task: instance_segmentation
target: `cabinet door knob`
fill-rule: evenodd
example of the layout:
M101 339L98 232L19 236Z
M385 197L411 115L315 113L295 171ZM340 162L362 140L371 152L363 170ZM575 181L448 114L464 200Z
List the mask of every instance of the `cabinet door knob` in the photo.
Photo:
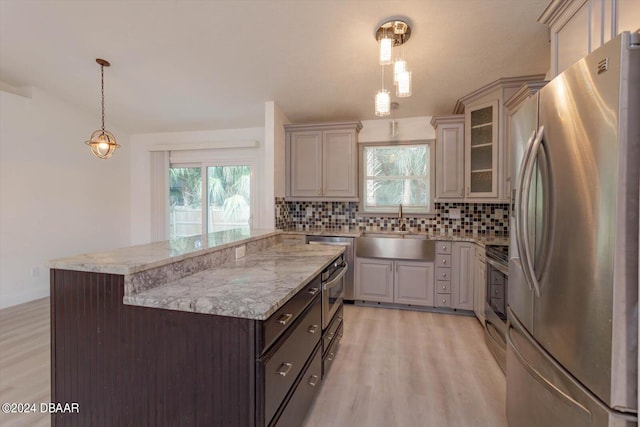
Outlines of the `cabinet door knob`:
M443 251L446 250L446 246L443 245L442 248Z
M314 324L315 325L311 325L308 329L308 332L311 334L316 334L314 333L318 330L319 326Z
M292 367L292 363L284 362L280 367L277 372L277 374L283 377L285 377L291 369Z
M446 303L446 299L443 299L442 302L443 304Z
M446 264L447 262L446 258L445 260L444 258L442 261L443 264Z
M281 324L282 325L286 325L289 320L291 319L292 315L291 313L287 313L285 314L284 314L277 319L277 323Z

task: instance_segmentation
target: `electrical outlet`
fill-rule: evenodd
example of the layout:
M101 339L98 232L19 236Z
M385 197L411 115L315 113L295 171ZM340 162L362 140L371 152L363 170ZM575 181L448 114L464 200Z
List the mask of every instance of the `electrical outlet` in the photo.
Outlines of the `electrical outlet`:
M243 246L236 247L235 252L235 258L238 259L244 257L246 254L246 245L241 245Z
M454 209L449 209L449 217L452 219L461 219L461 210L456 208L452 208Z

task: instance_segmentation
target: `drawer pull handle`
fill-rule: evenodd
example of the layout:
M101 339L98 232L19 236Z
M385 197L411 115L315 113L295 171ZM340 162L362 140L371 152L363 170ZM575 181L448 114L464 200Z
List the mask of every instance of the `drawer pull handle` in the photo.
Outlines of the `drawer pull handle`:
M334 337L334 333L331 333L327 335L326 337L330 342Z
M318 375L311 375L311 376L308 383L309 386L314 387L316 386L318 381L319 377Z
M313 296L317 294L319 290L320 289L316 287L312 287L307 291L308 293L309 294Z
M442 302L443 304L446 303L446 299L443 299Z
M446 277L446 273L444 271L442 274L442 277Z
M442 287L443 290L446 290L446 286L444 284Z
M442 264L446 264L447 262L446 258L445 260L444 258L442 261Z
M342 318L344 317L341 316L337 317L338 324L339 323L344 319Z
M308 329L308 332L311 334L316 334L314 333L318 330L319 326L314 324L315 325L311 325Z
M335 355L335 354L336 353L332 352L328 354L327 359L328 361L332 361L334 359Z
M286 325L288 321L292 318L292 314L291 313L287 313L285 314L284 314L277 319L277 323L281 324L282 325Z
M283 377L284 377L288 374L292 367L292 363L284 362L280 367L277 372L277 374Z
M443 251L446 250L446 246L443 245L442 248Z

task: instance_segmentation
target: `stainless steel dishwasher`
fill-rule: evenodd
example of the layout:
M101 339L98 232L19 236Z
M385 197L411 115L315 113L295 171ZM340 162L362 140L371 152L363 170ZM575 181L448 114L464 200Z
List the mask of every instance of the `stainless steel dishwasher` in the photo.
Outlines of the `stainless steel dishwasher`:
M353 303L354 299L354 273L355 269L354 256L354 237L330 236L324 236L306 235L306 244L321 244L341 246L345 246L344 258L349 267L344 277L345 283L344 298L345 302Z

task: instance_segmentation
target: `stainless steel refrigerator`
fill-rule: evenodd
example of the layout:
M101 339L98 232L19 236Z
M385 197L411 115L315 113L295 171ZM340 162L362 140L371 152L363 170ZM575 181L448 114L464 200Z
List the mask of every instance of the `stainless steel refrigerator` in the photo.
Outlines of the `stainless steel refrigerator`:
M640 38L637 34L623 33L571 67L551 81L516 112L512 124L512 166L518 175L511 220L506 381L507 385L507 417L511 427L538 427L637 426L638 334L638 296L640 140Z

